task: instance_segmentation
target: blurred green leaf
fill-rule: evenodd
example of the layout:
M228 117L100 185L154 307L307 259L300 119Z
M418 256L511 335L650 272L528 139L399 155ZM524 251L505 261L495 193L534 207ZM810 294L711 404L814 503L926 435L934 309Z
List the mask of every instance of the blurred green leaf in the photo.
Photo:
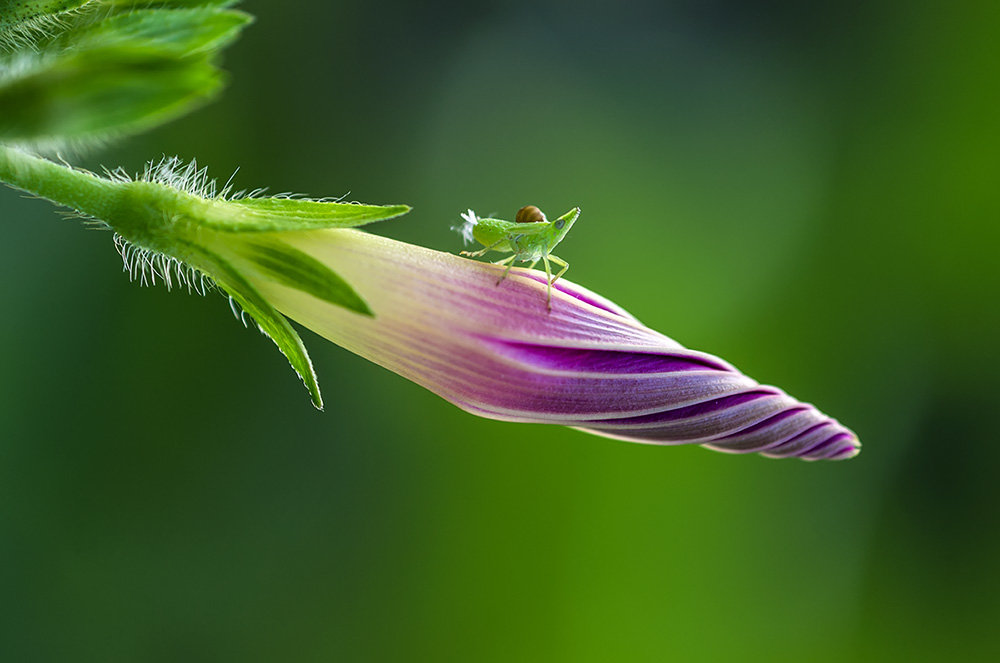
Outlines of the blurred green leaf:
M128 51L103 50L95 53L82 52L52 59L42 56L21 71L0 81L0 140L12 142L39 142L98 139L149 128L185 113L208 99L222 87L222 72L204 60L181 60L137 55Z
M116 7L127 8L151 8L155 7L174 8L203 7L215 7L222 8L238 4L239 0L101 0L102 4Z
M138 52L156 53L176 57L183 57L221 49L233 41L238 35L240 30L252 21L252 17L242 12L201 8L178 10L140 10L113 16L75 32L72 36L72 46L76 49L99 49L103 48L132 49Z
M166 10L138 10L94 19L94 14L77 17L77 22L37 52L16 54L0 64L0 140L41 145L98 140L147 129L181 115L209 100L223 86L223 73L210 62L213 54L231 42L252 18L241 12L205 8Z

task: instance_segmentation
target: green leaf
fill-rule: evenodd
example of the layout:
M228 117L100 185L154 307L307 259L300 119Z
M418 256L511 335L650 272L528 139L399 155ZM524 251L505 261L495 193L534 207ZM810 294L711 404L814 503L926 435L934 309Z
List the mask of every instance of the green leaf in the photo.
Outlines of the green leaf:
M254 267L265 275L285 285L307 293L317 298L365 315L372 316L372 312L366 303L348 283L326 265L305 253L280 241L273 239L269 241L249 241L237 245L245 257L253 263Z
M223 87L223 73L211 63L215 53L233 41L252 18L243 12L223 10L216 6L184 9L130 9L124 13L101 11L68 14L60 33L35 44L33 53L23 52L0 63L0 141L46 145L102 139L144 130L175 118L210 100Z
M174 8L203 7L207 6L214 7L226 7L238 4L239 0L102 0L102 4L118 7L127 8L142 8L159 7Z
M187 112L211 98L222 87L223 75L213 66L204 60L179 60L104 49L99 52L80 52L52 59L41 56L21 70L0 80L0 140L15 142L47 142L65 140L80 141L103 138L146 129Z
M323 410L323 403L317 377L302 339L284 316L271 306L263 296L229 263L219 256L193 244L188 244L188 248L200 269L210 275L213 279L256 323L259 327L277 346L303 381L316 408Z
M108 18L76 31L71 35L74 49L129 49L134 53L161 54L173 57L183 57L221 49L233 41L238 35L240 30L252 21L252 17L242 12L234 11L221 11L211 8L173 10L138 10Z
M321 229L326 228L351 228L397 217L407 213L411 208L406 205L393 205L383 206L316 201L291 198L248 198L225 201L215 201L205 216L205 224L217 230L231 232L274 232Z

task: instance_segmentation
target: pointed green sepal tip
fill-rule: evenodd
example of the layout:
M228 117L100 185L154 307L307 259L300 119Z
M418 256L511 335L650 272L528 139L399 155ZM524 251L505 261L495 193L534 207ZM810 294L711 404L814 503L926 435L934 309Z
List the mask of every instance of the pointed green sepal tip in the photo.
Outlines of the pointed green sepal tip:
M249 263L248 269L259 271L266 278L307 293L319 299L361 314L374 317L373 313L362 297L341 277L329 267L306 253L286 244L278 239L279 235L247 240L234 245Z
M334 228L353 228L402 216L412 209L406 205L373 205L333 202L294 198L269 197L265 198L248 198L213 201L205 216L205 224L216 230L227 232L280 232Z
M222 257L191 244L187 247L210 271L215 281L254 321L262 332L270 338L285 356L302 381L309 393L313 404L318 410L323 410L323 401L317 377L307 350L301 338L285 317L273 307L241 273Z

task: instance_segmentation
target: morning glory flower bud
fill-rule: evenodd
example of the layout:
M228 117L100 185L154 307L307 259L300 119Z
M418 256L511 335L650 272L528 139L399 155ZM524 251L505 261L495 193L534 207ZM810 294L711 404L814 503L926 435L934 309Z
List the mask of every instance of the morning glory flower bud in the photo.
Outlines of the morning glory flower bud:
M861 450L857 436L836 421L774 387L763 386L717 357L689 349L645 326L612 302L563 279L551 285L551 306L546 306L547 276L531 269L506 269L358 231L354 227L407 213L408 206L374 206L283 197L244 196L216 188L204 171L168 158L134 179L119 172L100 177L0 145L0 180L70 207L114 231L128 271L141 280L200 284L203 277L216 285L273 340L302 379L318 408L322 406L318 383L305 346L287 318L295 320L333 342L423 386L472 414L503 421L558 424L617 439L654 444L698 444L721 451L814 460L851 458Z
M336 268L373 310L374 316L362 316L262 275L252 277L253 286L281 312L337 344L418 383L470 413L503 421L558 424L617 439L664 445L696 443L721 451L810 459L846 459L858 454L861 446L856 435L836 421L774 387L762 386L717 357L688 349L644 325L610 301L563 279L553 286L551 313L545 306L546 276L533 270L516 269L498 286L503 268L353 230L318 230L282 234L283 241L319 262Z

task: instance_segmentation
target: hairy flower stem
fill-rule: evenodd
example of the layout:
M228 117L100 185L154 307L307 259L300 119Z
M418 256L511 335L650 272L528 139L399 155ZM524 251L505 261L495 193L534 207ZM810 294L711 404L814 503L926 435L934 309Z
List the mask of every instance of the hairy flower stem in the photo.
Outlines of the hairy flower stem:
M163 254L204 269L197 256L191 250L191 243L198 233L185 220L198 217L212 206L212 202L156 182L132 181L115 181L53 162L16 149L0 145L0 180L14 187L72 209L80 214L100 220L127 241L145 250ZM216 217L226 213L222 210L216 210Z
M163 254L202 268L197 258L189 249L189 239L183 231L187 229L174 221L179 217L183 218L195 207L204 206L205 202L187 194L156 183L114 181L50 161L16 149L0 145L0 180L12 186L71 209L83 215L101 220L124 239L142 249Z
M103 219L108 218L118 196L113 183L86 172L73 169L10 147L0 145L0 180L13 187L46 199L54 203L71 208L83 214Z

